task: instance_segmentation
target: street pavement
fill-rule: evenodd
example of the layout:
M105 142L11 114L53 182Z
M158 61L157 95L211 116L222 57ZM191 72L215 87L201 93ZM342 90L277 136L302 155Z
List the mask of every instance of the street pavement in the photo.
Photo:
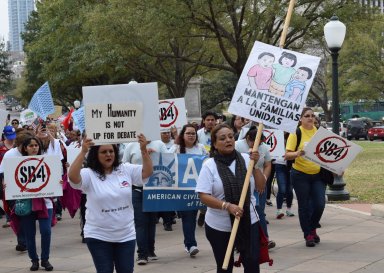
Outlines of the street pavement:
M324 215L321 222L322 228L317 230L321 238L321 243L312 248L305 247L297 216L280 220L274 219L275 207L267 207L266 211L270 224L268 225L270 237L278 246L269 253L274 260L273 266L263 265L261 271L265 273L280 272L313 272L342 273L346 272L363 273L384 273L384 218L371 216L363 209L359 211L346 206L332 205L327 205ZM159 257L158 261L151 262L144 266L135 266L135 272L150 272L163 273L167 272L200 273L216 273L214 258L209 244L205 237L203 228L197 227L196 234L200 251L195 258L190 258L184 250L181 221L178 219L173 231L164 231L161 223L157 225L156 246L156 253ZM86 273L95 272L91 257L85 244L81 243L79 220L77 215L73 220L65 211L62 219L52 230L52 239L50 260L56 272L81 272ZM10 272L14 273L29 272L30 262L26 252L22 253L15 251L16 239L10 228L0 228L0 273ZM244 271L241 269L234 269L235 273ZM39 250L39 234L37 241ZM6 222L3 217L1 223Z

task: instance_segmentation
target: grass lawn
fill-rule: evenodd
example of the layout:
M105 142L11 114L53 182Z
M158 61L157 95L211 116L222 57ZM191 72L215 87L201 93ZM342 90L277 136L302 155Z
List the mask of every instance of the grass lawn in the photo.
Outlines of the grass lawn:
M376 141L372 142L368 141L355 141L355 143L361 146L363 150L355 159L345 172L344 179L347 186L346 187L350 194L352 200L356 198L358 200L348 202L378 203L384 203L384 141Z

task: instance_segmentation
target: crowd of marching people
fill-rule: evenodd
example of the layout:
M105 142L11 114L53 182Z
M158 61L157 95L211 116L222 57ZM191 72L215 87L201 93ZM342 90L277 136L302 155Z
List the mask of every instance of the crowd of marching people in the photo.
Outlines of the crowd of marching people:
M268 222L265 212L265 206L274 206L271 200L272 180L277 182L275 219L296 216L293 206L293 188L297 197L299 221L307 247L313 247L321 241L316 231L325 207L325 185L319 174L319 166L303 158L303 148L316 132L314 112L309 108L304 108L296 134L285 134L286 152L284 158L272 160L269 150L262 137L257 150L251 151L257 136L257 124L238 116L226 121L224 116L211 111L204 113L200 126L194 123L184 125L179 131L175 128L161 133L158 140L149 140L141 133L136 142L95 146L92 140L78 130L72 121L64 125L52 120L42 121L36 126L27 125L21 126L16 118L4 126L0 148L0 170L4 211L0 212L5 216L3 228L12 228L17 239L16 251L27 252L32 264L29 270L36 271L41 267L50 272L54 267L50 262L51 228L61 220L63 208L73 217L79 209L82 226L81 231L82 242L86 244L92 257L97 272L133 272L134 264L144 265L159 258L155 253L156 227L160 217L165 231L171 231L175 221L181 221L185 251L192 258L200 252L195 235L196 226L204 227L207 239L211 246L217 266L217 272L231 272L234 265L233 250L227 271L221 269L234 219L241 219L235 242L235 250L240 253L245 272L259 272L260 232L264 233L268 240L268 249L276 246L268 231ZM206 205L206 209L183 211L143 212L143 187L153 172L153 164L150 156L153 152L204 155L210 158L202 166L197 182L196 190L202 203ZM4 188L16 181L4 181L4 161L10 157L34 156L35 155L58 155L61 161L61 180L53 182L63 185L63 196L54 198L36 198L28 200L30 209L24 216L15 212L16 200L5 200ZM255 165L250 178L250 186L243 207L238 206L249 160L255 160ZM71 148L79 148L79 153L70 166L67 161L67 150ZM38 222L41 241L41 253L36 250L36 222ZM116 208L121 208L117 214L106 212Z

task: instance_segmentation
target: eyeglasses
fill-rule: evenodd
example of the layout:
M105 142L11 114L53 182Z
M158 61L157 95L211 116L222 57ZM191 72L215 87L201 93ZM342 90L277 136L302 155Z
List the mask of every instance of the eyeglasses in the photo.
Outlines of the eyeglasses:
M307 118L311 117L313 118L317 117L313 114L311 115L304 115L303 117Z
M12 124L14 124L18 125L20 123L16 122L12 122Z
M185 135L195 136L197 134L195 133L190 133L188 132L184 134L187 134Z

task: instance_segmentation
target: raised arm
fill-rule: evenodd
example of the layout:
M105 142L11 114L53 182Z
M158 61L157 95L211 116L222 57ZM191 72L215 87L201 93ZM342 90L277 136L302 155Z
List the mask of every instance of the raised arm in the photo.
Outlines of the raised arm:
M71 182L75 184L79 184L81 182L81 178L80 173L85 157L88 152L89 148L94 145L93 140L87 138L83 141L81 151L71 165L68 172L68 177Z
M144 179L149 177L153 172L153 167L151 158L148 152L146 147L147 143L147 141L144 135L142 134L141 133L138 137L138 141L140 145L140 147L142 158L142 167L143 165L142 172L142 178Z

